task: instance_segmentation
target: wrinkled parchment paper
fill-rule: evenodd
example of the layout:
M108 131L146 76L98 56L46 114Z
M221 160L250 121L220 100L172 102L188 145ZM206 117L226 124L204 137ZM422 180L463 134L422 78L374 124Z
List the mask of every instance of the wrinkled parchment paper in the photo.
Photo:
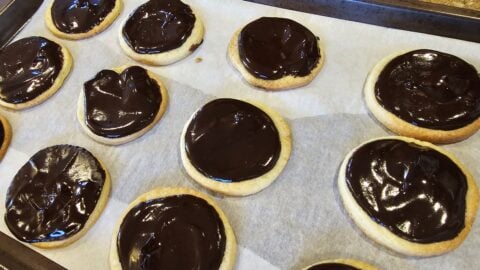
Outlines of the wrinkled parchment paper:
M185 186L208 192L193 182L182 168L179 151L179 138L183 126L191 114L204 103L217 97L232 97L253 99L267 104L280 112L290 124L293 136L293 150L290 160L281 176L269 187L258 194L241 198L222 197L211 193L227 214L238 238L239 250L237 269L299 269L318 260L346 257L364 260L385 269L476 269L480 263L480 225L476 222L468 238L458 249L446 255L424 259L406 258L385 250L366 238L356 227L344 212L336 187L337 170L346 153L365 140L390 134L368 115L361 94L364 81L369 70L378 60L394 51L419 48L430 48L456 54L480 68L480 44L391 29L296 12L234 0L188 0L204 22L206 30L205 41L195 53L182 61L166 67L146 67L163 79L169 92L170 103L166 113L157 125L144 136L130 143L115 147L98 144L83 133L75 115L78 95L83 83L102 69L138 64L123 54L117 42L120 25L141 1L125 1L125 6L120 17L104 32L92 38L79 41L60 40L47 31L43 21L47 0L18 38L34 35L41 35L66 45L74 57L73 71L57 94L41 105L19 112L0 110L11 122L13 129L13 141L0 167L0 201L4 202L7 188L15 173L35 152L50 145L68 143L85 147L106 164L113 181L111 197L101 217L85 236L70 246L54 250L36 250L70 269L108 269L108 258L112 228L128 203L141 194L153 188L165 186ZM250 21L261 16L276 16L292 18L305 25L321 38L326 54L325 66L316 79L308 86L290 91L268 92L255 89L246 84L228 62L226 54L227 45L234 31ZM472 172L476 180L480 182L480 134L463 142L447 146ZM10 235L2 218L0 222L0 230ZM5 206L1 204L0 215L4 216Z

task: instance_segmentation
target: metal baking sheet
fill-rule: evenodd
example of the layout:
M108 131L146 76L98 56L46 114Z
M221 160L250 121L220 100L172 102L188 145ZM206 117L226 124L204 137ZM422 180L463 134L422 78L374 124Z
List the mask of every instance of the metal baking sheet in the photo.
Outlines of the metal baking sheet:
M342 19L376 25L442 36L476 42L480 44L480 11L473 10L423 2L412 0L245 0L247 1L269 5L304 12Z

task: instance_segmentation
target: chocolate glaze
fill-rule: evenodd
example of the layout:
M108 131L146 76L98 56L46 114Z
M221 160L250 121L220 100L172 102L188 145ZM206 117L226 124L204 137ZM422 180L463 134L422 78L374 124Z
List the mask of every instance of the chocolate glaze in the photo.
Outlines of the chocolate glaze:
M0 51L0 97L3 101L14 104L23 103L34 99L49 89L53 84L63 66L64 59L61 47L55 43L42 37L27 37L19 40L10 44Z
M407 122L420 127L439 130L454 130L465 126L473 122L480 117L480 78L474 67L456 56L436 51L423 49L409 52L397 57L385 66L378 79L375 86L375 93L377 101L388 111Z
M106 174L99 162L92 154L85 149L76 146L66 145L56 145L39 151L21 168L15 176L7 192L5 222L10 230L19 240L30 243L56 241L65 239L77 233L82 229L96 205L101 193L106 178Z
M280 18L263 17L246 25L241 31L238 38L239 54L242 63L249 72L256 77L267 80L274 80L290 75L297 77L303 77L309 75L314 68L318 65L320 57L320 50L318 46L317 38L312 32L302 25L290 19Z
M185 140L186 152L190 161L195 168L206 176L218 181L227 182L236 182L251 179L265 174L274 167L278 159L281 148L279 134L271 118L265 112L250 104L236 99L217 99L203 106L192 119L186 131Z
M190 35L191 35L196 19L190 7L179 0L151 0L136 9L134 13L130 16L122 30L124 39L129 46L136 52L142 54L156 54L172 50L181 47Z
M110 70L103 70L96 75L92 80L88 81L84 84L85 98L85 118L86 124L91 131L100 136L111 138L117 138L127 136L139 131L146 127L153 122L159 110L162 99L160 91L160 87L154 79L150 78L146 70L137 66L127 68L120 74Z
M122 269L128 269L132 270L139 269L145 270L152 269L172 270L183 269L193 269L202 270L219 269L224 256L226 241L224 226L216 210L203 199L190 195L179 195L155 199L140 203L128 212L122 221L117 239L117 249Z
M432 149L395 139L382 139L367 144L357 149L348 162L346 173L346 180L349 189L359 206L375 221L400 237L413 242L424 243L431 243L450 240L456 237L464 227L467 185L466 177L458 166L446 156Z
M340 263L324 263L316 265L315 265L307 269L310 270L359 270L359 269L349 265Z
M85 33L91 30L102 22L109 13L114 9L117 0L55 0L52 5L51 14L53 22L58 30L65 33L70 33L74 34L79 33Z

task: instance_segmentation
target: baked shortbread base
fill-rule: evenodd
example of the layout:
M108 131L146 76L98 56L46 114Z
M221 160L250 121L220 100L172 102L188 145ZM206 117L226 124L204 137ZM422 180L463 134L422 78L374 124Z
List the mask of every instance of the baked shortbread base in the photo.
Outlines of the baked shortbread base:
M221 264L219 270L233 270L235 265L237 252L237 245L235 236L232 228L225 214L216 203L216 202L206 195L195 190L187 188L157 188L141 195L131 203L124 212L114 228L113 233L110 250L110 269L115 270L120 270L122 269L117 249L117 237L123 220L129 211L140 203L145 202L159 198L161 198L179 195L191 195L202 199L212 206L218 214L224 226L226 240L224 256Z
M115 138L107 138L96 134L86 125L85 112L85 94L82 86L77 104L77 118L84 132L93 139L98 142L103 144L110 145L120 145L131 141L136 139L140 137L152 129L161 118L166 110L168 105L168 93L162 81L154 74L147 70L148 76L156 81L160 89L160 93L162 98L159 109L152 123L147 126L141 130L129 135L123 137ZM119 74L130 66L122 66L122 67L111 69Z
M4 101L0 99L0 106L10 109L15 110L20 110L32 107L41 103L45 101L59 90L59 89L63 84L64 80L68 77L72 67L72 58L68 49L64 46L55 42L53 42L61 47L61 51L63 55L63 64L61 69L57 77L51 87L35 98L26 102L20 103L15 104Z
M267 90L281 90L301 87L306 85L310 83L317 75L320 71L323 66L325 59L324 49L322 45L320 40L317 40L318 47L320 51L320 58L318 63L315 68L311 70L310 74L302 77L289 75L279 79L271 80L267 80L256 77L249 72L244 66L240 58L238 49L239 51L238 41L239 35L242 29L236 31L229 43L228 50L228 54L230 61L234 67L238 70L246 81L253 86Z
M57 241L42 242L32 243L32 245L39 248L48 249L64 247L69 245L73 243L79 239L86 234L89 229L93 226L103 211L107 203L109 196L111 188L111 181L110 176L108 171L102 162L97 158L97 159L105 173L105 181L99 198L93 212L92 212L84 226L80 231L66 239Z
M278 131L281 145L281 150L277 162L273 168L265 174L255 178L238 182L226 183L214 180L206 176L196 169L190 161L186 152L185 145L185 136L189 125L197 111L193 114L185 125L180 140L180 150L182 162L188 174L199 184L211 190L222 194L234 196L244 196L256 193L264 189L274 182L283 170L287 163L291 152L291 134L289 126L279 114L266 106L258 103L242 100L255 106L265 112L272 120Z
M356 225L371 239L383 246L405 255L423 257L440 255L450 251L456 248L464 241L471 229L477 213L479 198L479 191L472 176L468 170L461 164L459 160L450 153L428 142L421 141L411 138L396 136L383 137L370 140L353 149L345 158L340 168L338 178L338 187L345 209ZM367 143L383 139L395 139L423 146L428 147L441 153L451 159L462 171L465 174L468 186L466 196L465 228L453 239L439 242L426 244L411 242L400 237L391 232L386 228L374 221L358 204L348 188L346 181L346 167L349 160L358 149Z
M304 268L303 270L307 270L311 267L315 266L315 265L331 263L337 263L349 265L358 269L363 270L378 270L378 268L371 265L362 261L360 261L352 259L336 259L332 260L326 260L315 263Z
M440 130L432 129L416 126L398 117L394 114L383 108L376 98L375 93L375 85L381 72L382 72L385 66L395 58L410 51L401 51L390 55L384 58L378 63L376 65L369 74L365 83L364 90L365 99L367 106L375 118L387 128L398 135L415 138L421 140L442 144L452 143L461 141L471 136L480 129L480 118L468 125L458 129L452 130Z
M0 148L0 161L2 160L6 153L11 141L12 136L12 132L11 127L7 119L1 115L0 116L0 121L3 127L4 133L4 138Z
M119 29L119 42L120 46L127 55L134 60L145 64L157 66L162 66L171 64L176 62L186 57L192 53L200 46L203 41L204 33L204 26L202 21L196 12L192 8L192 12L195 17L195 21L194 26L190 35L181 46L175 49L164 52L152 54L141 54L136 52L128 45L123 36L123 28L130 16L126 18L122 25Z
M51 11L52 6L54 0L51 0L45 14L45 21L46 25L50 32L51 32L56 36L60 38L66 39L75 40L85 39L95 35L103 31L109 27L115 20L121 12L123 7L123 3L122 0L116 0L114 8L110 12L104 19L104 20L94 27L87 32L83 33L66 33L59 30L55 25L52 18Z

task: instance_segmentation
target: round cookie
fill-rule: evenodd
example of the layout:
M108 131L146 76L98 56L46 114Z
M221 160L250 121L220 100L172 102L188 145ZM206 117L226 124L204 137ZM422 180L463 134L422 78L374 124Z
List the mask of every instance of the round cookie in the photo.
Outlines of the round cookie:
M109 145L117 145L126 143L140 137L154 127L156 123L160 120L166 110L168 103L168 94L166 88L160 79L150 72L138 66L125 67L125 66L111 70L104 70L100 72L93 78L85 83L78 100L77 113L77 118L86 134L98 142ZM88 91L88 95L84 94Z
M395 53L384 58L375 66L368 76L364 88L364 93L367 106L377 120L392 131L400 135L437 143L452 143L466 139L480 129L480 77L474 67L458 57L437 51L423 49L412 51Z
M211 269L230 270L234 268L236 259L236 241L234 233L224 213L212 199L204 194L191 189L183 188L160 188L148 192L140 196L130 204L114 228L110 251L110 269L131 269L126 265L130 265L132 269L138 269L134 262L129 261L131 249L142 251L137 256L136 261L142 264L145 269ZM158 228L158 231L152 232L151 228ZM151 235L147 240L145 235ZM199 257L203 260L198 261Z
M412 138L393 136L374 139L361 145L350 152L342 163L338 178L338 187L345 209L358 227L370 238L381 245L408 256L431 256L443 254L456 248L464 241L470 231L478 209L479 191L470 173L453 155L430 143L417 140Z
M277 90L301 87L310 83L320 71L324 62L324 50L321 46L320 39L304 26L290 19L269 17L263 17L248 24L234 34L228 46L228 54L230 61L248 83L256 87L268 90ZM285 33L289 34L287 37Z
M51 0L49 5L45 14L45 20L47 28L55 35L61 38L75 40L84 39L95 35L103 31L111 25L121 12L123 5L122 0L106 0L88 1L66 0Z
M6 153L11 141L12 134L11 127L7 119L1 115L0 116L0 161L2 160Z
M151 65L168 65L178 61L188 56L200 46L203 41L204 31L204 27L202 22L198 15L190 6L178 0L150 0L136 9L126 20L120 29L119 36L119 42L121 47L128 56L133 59L140 62Z
M108 172L101 162L94 157L88 150L77 146L67 145L55 145L39 151L18 171L10 185L7 193L6 204L5 223L14 236L20 240L40 248L54 248L66 246L81 238L96 221L105 207L110 190L111 183Z
M272 183L277 178L284 168L289 158L291 150L291 135L288 125L279 114L263 105L234 99L218 99L208 103L194 113L184 127L180 141L181 159L188 174L201 185L216 192L228 195L239 196L245 196L261 191Z
M336 259L334 260L327 260L316 263L306 267L302 270L377 270L378 268L371 265L367 263L361 261L350 259Z
M72 59L67 48L43 37L28 37L16 41L10 44L6 47L0 50L0 84L0 106L11 109L19 110L31 107L41 103L54 94L62 85L71 70L72 63Z

